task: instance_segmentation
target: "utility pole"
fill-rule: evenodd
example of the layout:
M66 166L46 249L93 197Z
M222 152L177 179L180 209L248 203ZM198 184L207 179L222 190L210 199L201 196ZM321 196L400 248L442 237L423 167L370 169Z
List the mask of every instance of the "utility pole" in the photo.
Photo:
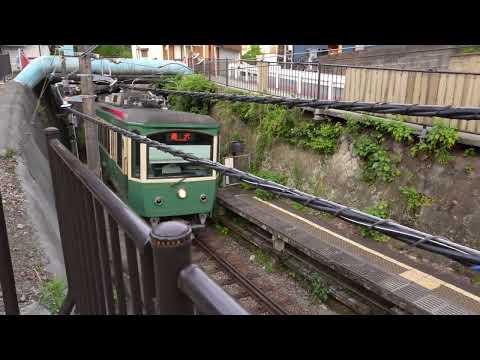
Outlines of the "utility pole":
M81 81L82 104L83 112L91 116L95 116L94 107L94 93L93 88L91 63L89 54L79 57L79 66ZM101 178L101 171L98 138L98 126L88 121L84 121L85 138L87 157L87 162L88 168L94 172L97 176ZM79 51L82 53L86 51L89 47L88 45L79 45Z

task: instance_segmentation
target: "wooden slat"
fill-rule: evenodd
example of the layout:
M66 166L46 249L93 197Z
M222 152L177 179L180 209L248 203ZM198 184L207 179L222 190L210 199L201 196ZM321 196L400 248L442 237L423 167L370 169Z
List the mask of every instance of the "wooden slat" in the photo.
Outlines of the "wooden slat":
M452 104L456 106L460 106L461 104L464 87L465 79L465 75L456 74L455 76L454 74L454 88L453 99ZM459 129L461 121L455 119L451 119L449 125L458 129Z
M429 80L431 74L427 73L422 73L421 89L420 98L420 104L426 104L427 102L427 97L429 89L428 90ZM432 124L432 118L430 117L422 117L421 116L420 121L421 124L430 125Z
M473 82L474 83L472 91L471 102L471 106L479 107L480 105L480 76L475 74L475 78ZM470 121L467 127L468 131L480 134L480 121Z
M365 100L366 99L367 85L367 69L362 69L361 72L361 91L359 95L359 97L361 100Z
M404 71L401 74L401 79L399 89L400 87L400 93L399 100L401 100L401 103L405 103L407 86L408 74L408 72Z
M443 105L444 103L445 96L446 92L447 78L447 74L440 74L439 84L436 101L435 102L436 105Z
M406 95L405 100L407 104L409 104L413 103L413 95L415 86L416 74L418 73L414 72L409 72L408 75L407 82Z
M467 106L471 104L472 93L473 89L473 85L474 78L473 80L473 75L465 75L465 80L462 93L461 102L461 106ZM472 121L462 120L460 121L459 122L459 130L462 131L468 131L468 123Z
M372 101L377 102L381 100L379 96L378 97L379 91L378 87L380 86L379 80L380 74L379 70L375 70L373 74L374 77L373 82L372 97Z
M353 83L352 78L353 72L351 68L347 68L345 75L345 80L344 99L346 101L351 101L352 97L351 96L352 87Z

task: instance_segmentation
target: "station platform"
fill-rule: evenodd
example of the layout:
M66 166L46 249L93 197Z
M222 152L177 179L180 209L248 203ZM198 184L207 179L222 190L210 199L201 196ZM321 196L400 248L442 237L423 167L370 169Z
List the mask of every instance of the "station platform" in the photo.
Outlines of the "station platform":
M418 266L403 260L401 256L387 255L377 247L363 244L357 240L344 236L321 221L299 215L286 205L278 201L267 202L256 197L254 192L245 190L238 186L230 186L219 189L217 199L220 205L263 229L272 235L272 242L281 241L293 247L324 265L359 284L366 289L386 299L408 313L428 315L480 315L480 296L472 290L455 281L453 276L446 280L424 266Z

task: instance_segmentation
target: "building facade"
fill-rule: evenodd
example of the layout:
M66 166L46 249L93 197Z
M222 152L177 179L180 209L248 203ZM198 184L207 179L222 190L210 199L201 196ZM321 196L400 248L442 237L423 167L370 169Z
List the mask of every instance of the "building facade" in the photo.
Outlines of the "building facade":
M27 58L31 60L40 56L50 55L50 45L0 45L0 54L9 54L12 72L17 72L21 70L20 61L20 51L22 50Z
M184 62L186 63L186 59L193 56L200 57L206 59L220 59L218 58L237 60L240 58L242 47L241 45L132 45L132 56L136 59L149 59L172 60Z

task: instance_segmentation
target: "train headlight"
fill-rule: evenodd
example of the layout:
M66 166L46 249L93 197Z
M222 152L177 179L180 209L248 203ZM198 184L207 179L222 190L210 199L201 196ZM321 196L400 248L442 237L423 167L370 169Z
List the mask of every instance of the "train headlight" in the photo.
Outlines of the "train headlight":
M206 202L208 199L207 195L206 194L202 194L201 196L200 194L200 199L202 202Z
M187 197L187 193L186 189L182 188L177 191L178 198L179 197L181 199L185 199Z

